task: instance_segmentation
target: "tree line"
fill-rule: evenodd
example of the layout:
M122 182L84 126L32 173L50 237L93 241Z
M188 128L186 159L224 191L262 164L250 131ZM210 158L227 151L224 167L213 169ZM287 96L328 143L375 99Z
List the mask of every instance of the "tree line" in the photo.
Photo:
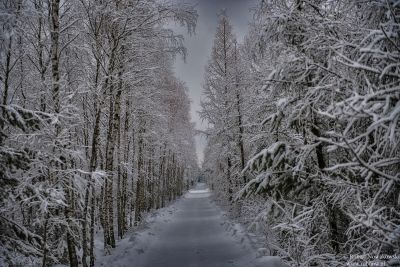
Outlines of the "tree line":
M174 76L172 65L176 56L186 54L182 37L166 27L171 21L186 27L191 34L196 24L197 14L192 5L168 1L90 0L3 0L0 4L0 93L0 266L48 266L60 263L72 266L93 266L95 261L94 249L96 236L103 232L105 250L116 247L116 240L123 237L126 232L143 220L143 213L162 207L182 194L198 168L193 140L194 130L189 113L190 103L185 85Z
M397 255L400 251L400 78L400 1L351 1L343 0L333 1L273 0L260 2L253 10L253 19L242 43L238 43L228 17L224 12L220 14L212 51L206 70L201 116L211 124L207 131L208 143L205 152L203 171L222 203L228 205L233 214L265 237L265 246L271 255L278 255L291 266L343 266L350 261L349 255Z

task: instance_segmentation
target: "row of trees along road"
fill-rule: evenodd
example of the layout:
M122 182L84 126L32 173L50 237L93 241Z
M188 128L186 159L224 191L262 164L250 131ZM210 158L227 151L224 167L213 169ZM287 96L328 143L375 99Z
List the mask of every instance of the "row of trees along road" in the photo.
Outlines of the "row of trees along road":
M203 171L222 203L227 205L235 216L265 237L265 246L271 255L278 255L291 266L343 266L350 260L348 255L399 255L400 239L400 0L359 1L341 0L335 1L271 0L260 2L253 10L253 17L247 34L242 43L238 44L228 17L224 13L220 15L210 59L206 71L204 86L205 97L201 114L210 124Z
M116 239L122 238L128 229L141 221L145 212L162 207L182 193L197 168L193 139L194 131L189 115L189 101L185 85L174 77L172 66L175 55L185 53L181 36L162 26L174 21L193 32L198 14L191 5L152 0L140 1L118 0L103 1L87 0L3 0L0 4L0 196L0 266L23 266L37 265L48 266L58 263L87 266L94 266L94 241L100 230L104 233L104 248L116 247Z

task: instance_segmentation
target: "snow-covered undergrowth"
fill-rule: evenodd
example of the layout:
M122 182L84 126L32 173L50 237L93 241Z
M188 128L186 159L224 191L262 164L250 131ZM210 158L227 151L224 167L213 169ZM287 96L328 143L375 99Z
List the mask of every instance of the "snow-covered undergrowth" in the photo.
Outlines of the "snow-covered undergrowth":
M238 206L233 207L217 197L213 197L224 218L224 229L239 242L246 247L250 247L255 253L257 266L280 267L287 267L279 256L273 255L274 253L272 241L273 241L272 236L267 235L266 228L261 225L257 218L262 215L264 210L262 207L263 199L255 197L245 203L239 201Z
M131 266L134 262L134 265L140 267L144 254L155 242L159 241L158 239L157 232L161 230L163 224L170 222L177 211L176 204L183 200L182 199L178 199L166 207L161 209L150 212L145 215L143 221L136 227L127 232L124 238L119 240L115 249L105 251L103 239L101 233L97 234L96 245L96 262L95 266L111 266L120 267Z

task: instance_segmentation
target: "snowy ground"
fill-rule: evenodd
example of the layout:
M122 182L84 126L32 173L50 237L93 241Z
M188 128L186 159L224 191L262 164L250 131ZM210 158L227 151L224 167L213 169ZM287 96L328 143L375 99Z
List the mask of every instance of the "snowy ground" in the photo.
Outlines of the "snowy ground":
M210 193L204 184L198 184L195 189L189 191L184 197L173 204L148 217L147 222L144 227L119 242L116 249L109 255L98 255L96 266L109 266L122 267L126 266L145 267L224 267L230 266L249 267L253 266L274 267L281 266L277 257L257 257L256 252L244 232L239 227L226 227L231 224L211 199Z

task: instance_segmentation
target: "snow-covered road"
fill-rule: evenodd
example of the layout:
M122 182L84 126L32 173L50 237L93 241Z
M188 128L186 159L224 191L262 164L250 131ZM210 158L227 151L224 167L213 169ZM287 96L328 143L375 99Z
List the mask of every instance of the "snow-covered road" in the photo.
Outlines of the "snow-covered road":
M226 230L226 220L219 209L210 198L210 194L203 184L198 184L195 189L189 191L184 197L168 207L153 215L145 228L137 231L128 238L121 241L111 255L100 257L97 262L97 266L112 266L159 267L217 267L238 266L242 267L263 266L267 267L276 265L257 265L255 253L245 238Z

